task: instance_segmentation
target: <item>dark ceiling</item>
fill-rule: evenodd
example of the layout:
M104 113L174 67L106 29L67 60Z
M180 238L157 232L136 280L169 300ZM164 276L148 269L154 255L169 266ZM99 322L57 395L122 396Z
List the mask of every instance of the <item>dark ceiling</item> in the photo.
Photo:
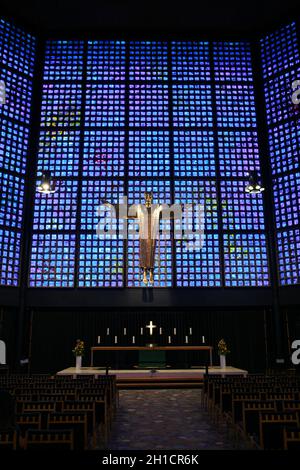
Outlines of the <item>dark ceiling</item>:
M267 31L280 24L295 18L300 14L299 7L299 0L280 0L280 4L270 0L227 1L220 2L212 0L198 1L185 0L172 2L152 0L129 1L111 0L83 0L79 2L74 0L22 0L0 0L0 7L6 17L12 17L24 24L35 29L40 29L49 32L60 32L65 31L68 35L94 31L96 34L127 35L151 36L156 35L216 36L220 34L229 36L242 35L247 36L254 33Z

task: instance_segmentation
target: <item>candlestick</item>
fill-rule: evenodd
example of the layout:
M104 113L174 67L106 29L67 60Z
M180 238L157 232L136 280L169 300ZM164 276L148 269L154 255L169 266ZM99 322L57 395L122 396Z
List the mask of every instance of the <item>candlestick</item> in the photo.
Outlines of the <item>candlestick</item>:
M173 331L174 335L176 335L176 328L174 328Z
M171 344L171 338L172 337L168 336L168 343Z
M206 337L202 336L202 343L205 343L205 338Z
M135 336L133 336L132 339L132 343L135 344Z
M98 344L100 344L101 340L100 336L98 336Z
M127 333L127 329L125 327L124 329L124 335L128 334Z
M189 334L192 335L192 328L189 328Z
M117 344L118 340L116 335L115 338L115 344Z
M162 328L159 329L159 333L161 336L162 332Z
M187 345L188 341L188 336L185 336L185 342Z
M110 329L108 327L107 329L107 335L111 334L110 333Z
M143 335L143 329L142 327L140 331L141 335Z

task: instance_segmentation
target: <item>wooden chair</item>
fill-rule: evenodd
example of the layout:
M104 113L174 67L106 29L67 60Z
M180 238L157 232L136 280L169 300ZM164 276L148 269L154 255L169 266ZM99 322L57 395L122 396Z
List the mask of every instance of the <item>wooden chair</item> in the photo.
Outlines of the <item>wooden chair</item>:
M36 402L24 402L23 404L22 413L32 413L32 412L41 414L41 426L42 428L46 428L47 424L47 418L49 413L53 413L57 411L55 401L40 401Z
M39 413L23 413L25 414L20 414L16 415L16 422L18 425L20 429L22 435L26 435L25 434L28 429L35 429L39 430L41 429L42 421L41 414Z
M65 401L63 404L63 412L71 413L76 412L83 413L87 415L87 420L88 432L92 435L94 447L96 444L96 406L94 402L72 401Z
M95 403L95 413L96 425L99 426L101 431L103 435L104 442L106 443L108 438L109 431L111 426L111 415L109 412L106 399L102 396L90 395L83 394L78 396L78 402L87 403Z
M31 394L30 395L26 394L20 394L16 396L15 397L15 409L17 414L21 413L23 409L23 404L26 402L32 402L33 398Z
M79 412L69 413L63 412L65 413L54 413L48 415L48 429L72 429L74 433L74 450L82 450L87 449L88 445L88 437L87 418L87 414Z
M242 422L243 418L243 403L246 401L259 401L260 399L260 393L234 393L232 399L232 421L235 423Z
M0 451L5 450L16 450L17 446L17 433L14 431L10 431L6 432L4 431L0 432Z
M243 422L243 429L246 435L253 436L258 443L259 437L259 433L260 425L259 418L261 412L271 412L275 413L276 409L274 401L244 401L242 406Z
M74 443L73 430L69 429L59 430L33 430L29 429L26 433L25 438L25 449L32 450L48 450L52 448L56 450L74 450Z
M284 400L283 403L283 410L284 412L291 411L296 411L300 410L300 400Z
M287 450L300 450L300 429L295 429L297 428L291 429L285 428L284 431L284 449Z
M296 413L267 413L261 412L259 417L260 433L260 445L262 449L275 450L284 448L284 442L283 433L284 427L298 427L298 419Z

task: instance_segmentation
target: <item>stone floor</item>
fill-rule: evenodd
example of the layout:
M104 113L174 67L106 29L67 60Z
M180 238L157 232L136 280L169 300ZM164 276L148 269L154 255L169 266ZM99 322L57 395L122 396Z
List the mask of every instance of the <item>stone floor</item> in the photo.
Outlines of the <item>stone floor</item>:
M108 448L112 450L122 450L189 449L200 450L204 449L215 450L234 449L234 445L230 440L224 426L217 427L211 420L206 411L202 408L200 403L201 393L199 389L166 389L162 390L120 390L120 404L113 425L111 437Z

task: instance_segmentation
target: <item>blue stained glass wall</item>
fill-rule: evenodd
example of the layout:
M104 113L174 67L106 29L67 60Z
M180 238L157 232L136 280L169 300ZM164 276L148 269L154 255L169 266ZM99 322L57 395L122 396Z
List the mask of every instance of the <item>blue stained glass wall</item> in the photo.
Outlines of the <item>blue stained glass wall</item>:
M248 42L162 41L123 41L103 40L75 41L49 41L46 46L37 173L37 185L43 170L50 170L57 180L57 193L49 196L37 194L35 201L30 281L32 287L142 287L139 253L138 225L135 220L117 222L105 203L119 204L128 195L128 205L144 203L144 191L153 191L153 203L192 204L202 208L202 218L196 218L197 212L185 213L188 228L199 229L198 233L185 232L175 240L161 233L164 227L172 234L173 222L161 221L155 260L154 287L172 287L267 286L269 281L262 196L249 196L244 191L249 170L260 170L251 49ZM108 226L115 231L109 239L103 234ZM122 235L126 223L129 229L129 239ZM16 140L14 147L22 145Z
M35 38L12 24L0 19L0 87L1 91L0 100L0 191L1 195L0 212L0 285L9 286L17 286L19 282L21 239L21 234L23 219L23 207L29 138L30 121L36 44Z
M213 63L215 76L216 108L216 130L219 195L220 199L218 208L222 238L219 242L223 249L224 267L224 285L231 287L269 286L269 274L265 232L263 200L263 195L246 194L245 189L247 178L250 171L255 170L260 171L260 163L257 132L257 125L251 49L247 42L213 43Z
M300 238L299 233L300 209L300 199L299 186L300 182L299 169L299 158L300 136L299 127L300 107L292 102L293 82L300 79L300 62L298 36L296 23L292 23L265 37L261 41L261 50L267 119L271 170L272 168L273 184L274 213L277 235L277 247L280 285L300 284L299 251Z

